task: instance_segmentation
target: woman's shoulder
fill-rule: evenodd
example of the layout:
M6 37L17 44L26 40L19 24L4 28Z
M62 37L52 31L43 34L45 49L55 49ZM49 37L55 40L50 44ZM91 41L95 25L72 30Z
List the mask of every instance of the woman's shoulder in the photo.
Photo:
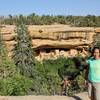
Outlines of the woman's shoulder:
M92 61L96 59L94 57L90 57L90 58L88 59Z
M88 58L86 61L88 63L95 60L95 58L93 57Z

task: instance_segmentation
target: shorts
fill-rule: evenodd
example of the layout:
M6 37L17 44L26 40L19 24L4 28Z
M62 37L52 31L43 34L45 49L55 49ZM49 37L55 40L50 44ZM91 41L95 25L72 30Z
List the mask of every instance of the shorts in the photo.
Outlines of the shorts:
M93 85L93 89L95 98L95 100L100 100L100 82L93 82L92 85Z

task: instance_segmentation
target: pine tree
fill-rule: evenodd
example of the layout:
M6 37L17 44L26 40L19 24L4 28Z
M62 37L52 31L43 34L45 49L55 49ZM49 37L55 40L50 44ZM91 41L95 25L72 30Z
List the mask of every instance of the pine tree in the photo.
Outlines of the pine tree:
M16 43L15 48L13 53L13 57L15 64L21 75L25 75L24 76L33 80L33 87L30 89L32 90L31 93L34 94L42 94L41 90L43 87L41 84L41 82L42 80L40 75L36 67L35 63L34 52L32 48L32 40L30 36L27 28L26 25L21 22L17 27L16 31L17 35L16 39L17 45Z
M17 44L15 46L13 57L15 63L21 74L29 77L34 77L36 72L35 67L35 60L33 54L34 53L32 48L32 44L31 37L30 38L29 33L27 27L22 23L18 25L16 31L17 35L16 40Z

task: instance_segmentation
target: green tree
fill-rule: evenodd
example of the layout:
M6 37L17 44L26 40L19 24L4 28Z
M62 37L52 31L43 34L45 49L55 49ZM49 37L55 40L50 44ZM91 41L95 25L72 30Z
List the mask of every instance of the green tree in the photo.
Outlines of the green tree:
M67 60L66 58L66 62L62 68L60 68L58 72L61 77L65 77L66 76L70 78L70 79L74 79L79 73L79 69L77 69L75 63L72 58L68 58Z
M15 46L13 57L15 64L21 75L23 75L28 78L32 79L33 82L32 83L33 85L31 89L31 93L34 94L41 94L41 91L40 90L42 89L41 80L42 82L41 77L36 68L34 56L34 52L32 48L32 41L27 28L25 25L25 24L22 23L18 25L16 31L17 36L16 39L17 44Z
M20 74L17 70L15 65L13 61L8 57L8 52L6 48L5 43L4 43L2 34L0 32L0 95L24 95L29 93L30 89L32 86L32 80L29 79L21 75Z
M29 33L27 28L23 23L21 24L18 26L17 25L16 33L17 35L16 40L17 44L15 46L13 58L15 63L21 74L26 76L29 77L35 77L36 70L35 69L35 60L33 55L34 53L32 48L32 44L31 37L30 38Z
M38 62L37 62L36 66L37 64L37 68L41 76L41 80L42 88L40 90L42 94L49 95L53 95L61 93L60 92L60 85L61 79L58 74L58 69L60 66L60 69L63 64L63 62L61 62L65 59L61 60L61 58L60 58L56 60L44 60L42 63Z
M20 15L16 17L11 15L7 16L9 17L4 17L0 18L0 22L3 24L9 24L14 25L21 21L23 21L25 24L30 25L50 25L56 23L61 24L65 24L78 27L99 27L100 25L100 16L91 15L83 16L77 16L67 15L69 16L59 15L54 16L52 15L44 15L40 16L35 14L36 13L33 13L27 16Z

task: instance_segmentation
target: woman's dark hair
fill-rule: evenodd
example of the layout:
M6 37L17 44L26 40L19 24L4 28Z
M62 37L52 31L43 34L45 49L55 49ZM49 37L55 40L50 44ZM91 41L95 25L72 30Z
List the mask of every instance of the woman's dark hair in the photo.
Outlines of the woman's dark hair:
M92 50L92 56L95 51L97 48L100 52L100 48L98 47L94 47Z

